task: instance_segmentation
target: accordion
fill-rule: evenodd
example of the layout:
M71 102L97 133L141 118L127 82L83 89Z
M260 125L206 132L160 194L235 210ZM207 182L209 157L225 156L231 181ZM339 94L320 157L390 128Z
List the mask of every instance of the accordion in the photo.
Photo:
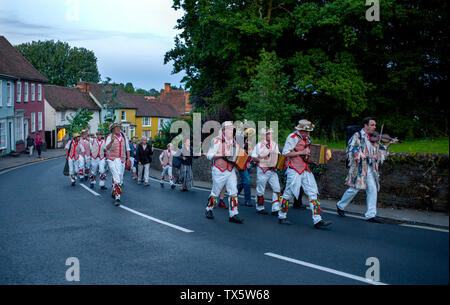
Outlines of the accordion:
M311 152L309 157L307 161L310 163L319 164L327 164L329 157L330 159L330 155L328 152L328 147L325 145L315 144L311 144L310 149Z

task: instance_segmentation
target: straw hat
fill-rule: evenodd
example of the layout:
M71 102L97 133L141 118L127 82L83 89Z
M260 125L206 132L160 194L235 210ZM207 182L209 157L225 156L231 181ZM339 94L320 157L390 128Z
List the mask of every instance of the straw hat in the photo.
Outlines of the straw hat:
M299 121L297 126L294 128L297 130L302 131L313 131L315 126L309 121L305 119L303 119Z
M244 133L245 133L246 137L247 136L251 135L255 133L255 129L253 128L247 128Z
M121 123L115 122L111 124L110 123L109 129L112 130L116 127L121 126Z
M72 138L80 137L80 134L76 132L72 134Z

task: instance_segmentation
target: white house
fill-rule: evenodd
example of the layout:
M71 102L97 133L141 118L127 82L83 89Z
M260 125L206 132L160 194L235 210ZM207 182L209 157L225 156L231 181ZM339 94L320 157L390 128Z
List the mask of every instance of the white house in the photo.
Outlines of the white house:
M92 100L88 94L83 92L78 88L70 88L51 85L45 85L45 100L46 134L50 132L51 142L46 145L51 148L61 148L64 144L63 140L66 135L66 128L69 124L68 118L69 118L76 113L78 109L87 109L93 112L93 117L89 124L89 131L95 133L98 129L100 122L100 108Z

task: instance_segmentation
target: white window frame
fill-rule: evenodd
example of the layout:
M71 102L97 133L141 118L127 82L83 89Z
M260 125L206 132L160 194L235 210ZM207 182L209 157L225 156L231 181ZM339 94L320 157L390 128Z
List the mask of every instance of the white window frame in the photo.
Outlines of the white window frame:
M33 83L31 83L31 101L34 102L35 100L35 84Z
M61 121L61 122L65 122L66 115L66 111L61 111L61 119L60 117Z
M7 137L7 121L5 120L0 120L0 149L7 149L8 140ZM4 143L1 142L4 140ZM3 125L3 129L2 127Z
M24 140L24 136L23 127L24 123L23 122L23 116L21 116L15 118L15 134L16 142L22 140Z
M38 131L42 131L43 127L43 121L42 112L38 112Z
M42 84L38 84L38 101L42 101Z
M121 121L126 121L126 111L122 110L121 113Z
M142 126L145 127L151 127L151 117L143 117ZM148 119L148 124L146 124L145 120Z
M22 83L20 82L18 82L16 83L17 87L17 95L16 102L21 102L22 88Z
M144 136L148 139L152 138L151 137L151 130L143 130L142 132L142 136Z
M4 106L3 105L3 82L4 81L0 80L0 107Z
M29 100L29 86L28 82L25 82L24 91L24 102L28 102Z
M8 81L6 84L7 90L7 106L12 106L13 94L13 88L12 83Z
M36 131L36 116L35 112L31 112L30 121L31 119L31 124L30 129L31 127L31 133L37 132Z

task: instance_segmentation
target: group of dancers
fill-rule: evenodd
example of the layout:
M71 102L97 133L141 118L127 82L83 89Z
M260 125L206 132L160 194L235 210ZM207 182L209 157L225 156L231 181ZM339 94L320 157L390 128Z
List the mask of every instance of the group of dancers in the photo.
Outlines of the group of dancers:
M273 130L268 127L261 130L262 138L251 151L247 151L248 159L256 163L257 167L256 196L256 213L266 216L264 195L267 184L272 188L271 214L277 216L280 224L290 225L291 223L287 218L289 204L294 198L298 199L301 187L308 198L314 228L328 227L332 222L323 219L321 215L323 211L320 206L317 183L309 167L308 157L311 153L311 142L310 135L315 126L309 121L304 119L299 121L293 132L287 137L281 153L285 158L284 166L287 179L282 194L276 167L280 153L278 145L273 139ZM121 129L120 123L110 124L111 133L105 137L99 130L95 139L89 137L88 132L74 133L71 140L65 146L72 186L76 184L77 172L80 179L89 179L93 189L98 176L100 188L105 190L105 169L106 161L112 176L112 195L116 206L120 205L125 167L130 158L130 147L127 138ZM351 137L346 149L349 170L345 183L350 186L336 206L338 215L344 217L346 207L360 189L367 192L367 205L366 220L372 222L381 222L376 216L376 204L379 187L379 179L378 166L387 158L389 145L399 141L393 138L386 146L369 140L376 128L375 118L364 118L363 123L364 127ZM206 156L212 163L212 187L207 204L205 214L208 219L214 219L213 211L222 191L226 190L229 196L229 221L233 223L243 223L243 219L239 217L238 189L235 160L230 159L240 148L235 135L235 125L230 121L225 121L221 126L218 136L213 139ZM174 189L174 179L172 171L174 152L170 143L159 157L162 167L161 186L164 182L167 174L170 185ZM247 136L252 133L251 128L244 131Z

